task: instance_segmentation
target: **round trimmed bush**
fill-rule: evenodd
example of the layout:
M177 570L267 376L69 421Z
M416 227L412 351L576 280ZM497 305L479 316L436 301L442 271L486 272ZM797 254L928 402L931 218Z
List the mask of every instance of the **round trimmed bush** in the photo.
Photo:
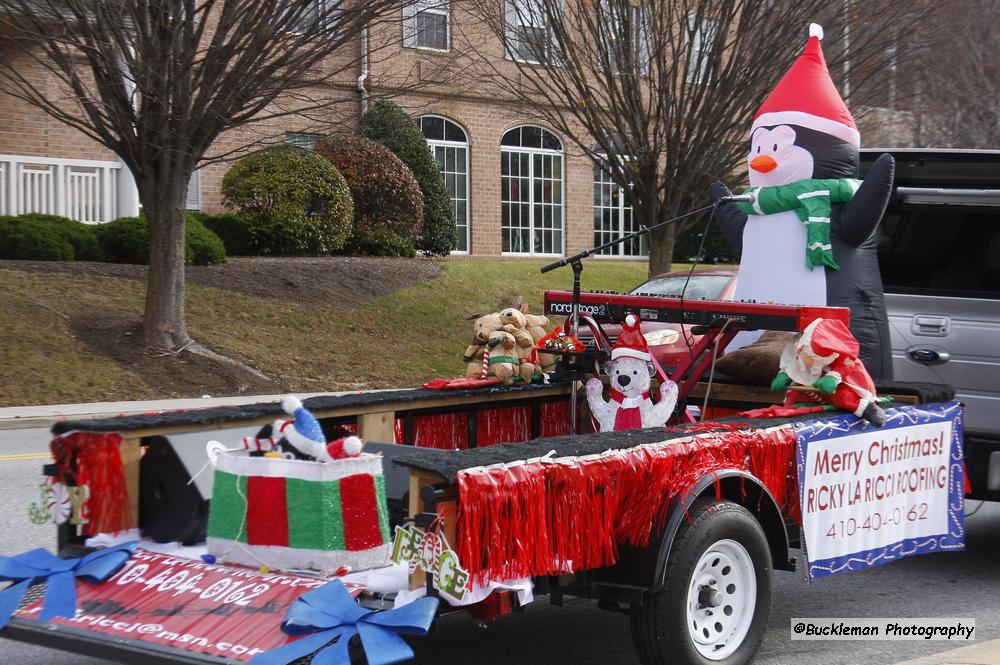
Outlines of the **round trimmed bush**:
M387 230L383 227L376 227L372 232L360 239L356 251L359 255L393 257L405 257L412 258L417 254L413 242Z
M0 259L12 259L46 261L73 261L75 253L73 245L56 229L48 224L34 220L11 217L0 217Z
M245 224L255 253L280 255L329 254L343 247L349 236L354 209L348 185L333 164L309 150L291 146L265 148L241 159L223 177L222 192L225 205L238 209Z
M52 230L73 247L74 253L73 259L79 261L102 261L102 251L95 232L95 225L90 225L65 217L40 213L28 213L18 216L23 220L29 220Z
M188 214L186 226L186 242L185 253L186 263L199 266L219 264L226 263L226 254L225 247L221 239L214 232L207 228L193 214Z
M443 178L429 145L414 121L402 108L389 100L381 100L374 103L361 120L361 130L366 137L376 141L388 148L406 164L416 179L422 192L424 207L424 221L416 247L431 255L447 255L457 246L457 230L452 203Z
M97 234L107 262L115 263L148 264L149 252L149 238L148 225L146 219L142 217L121 217L101 225L97 229Z
M359 251L363 239L379 228L411 242L419 237L423 223L423 197L418 183L406 165L387 148L366 138L353 136L338 136L323 140L317 147L317 152L332 162L345 178L354 202L354 219L352 231L346 247L351 252Z
M122 217L97 227L97 232L107 261L115 263L148 264L149 256L149 240L148 221L143 217ZM223 243L213 232L208 229L192 214L187 214L186 230L185 263L196 265L207 265L225 263L226 257Z
M195 217L207 228L217 235L221 240L225 248L226 256L249 256L257 254L249 230L245 221L240 215L231 213L212 213L192 212L188 215Z

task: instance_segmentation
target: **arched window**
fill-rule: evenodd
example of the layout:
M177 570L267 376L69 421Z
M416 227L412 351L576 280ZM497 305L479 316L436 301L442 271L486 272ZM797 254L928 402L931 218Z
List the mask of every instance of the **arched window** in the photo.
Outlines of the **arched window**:
M627 204L624 189L613 180L605 164L598 160L594 167L594 245L597 246L620 238L624 235L638 231L639 225L633 215L632 207ZM637 238L602 250L598 256L630 256L643 257L648 255L648 237L644 235Z
M556 136L543 128L532 126L520 126L507 131L501 139L501 227L502 237L501 248L504 253L525 254L559 255L563 253L563 162L564 158L562 142Z
M426 115L415 120L431 148L446 184L446 188L452 201L458 233L456 252L465 253L469 252L469 146L466 133L460 126L445 117Z

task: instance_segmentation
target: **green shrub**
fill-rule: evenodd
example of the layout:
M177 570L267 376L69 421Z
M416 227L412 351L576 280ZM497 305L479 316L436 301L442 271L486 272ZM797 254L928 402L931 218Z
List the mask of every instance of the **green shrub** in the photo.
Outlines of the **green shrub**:
M197 212L192 212L188 214L195 217L207 228L217 235L221 240L225 248L226 256L249 256L259 254L253 246L253 242L246 222L240 215L231 213L217 213L213 214Z
M254 253L283 255L308 254L328 254L342 248L349 237L354 209L347 183L332 163L310 151L290 146L263 149L238 161L224 176L222 190L225 205L236 208L245 222Z
M450 253L457 245L457 230L452 203L444 180L429 146L422 133L409 115L393 102L384 99L376 102L361 119L361 130L363 135L385 146L404 162L414 175L422 191L424 207L424 221L417 245L420 250L433 255L444 255Z
M46 261L70 261L74 259L75 252L72 244L53 226L42 221L10 217L0 217L0 259L12 259Z
M226 251L223 241L216 234L201 223L196 216L189 213L187 217L186 230L186 242L185 253L186 263L200 266L226 263Z
M148 264L149 248L149 236L147 222L144 217L122 217L101 225L97 229L97 234L107 262L117 263Z
M362 137L341 136L324 139L317 147L317 152L331 161L345 178L354 202L354 219L352 231L346 247L351 252L359 252L362 240L380 228L411 242L418 238L423 224L423 197L416 179L404 163L384 146Z
M119 218L97 227L97 233L107 261L117 263L148 264L149 256L149 234L147 220L141 216ZM201 223L194 214L189 213L187 217L186 232L185 263L196 265L208 265L222 263L226 260L225 249L221 240Z
M414 243L388 230L384 227L376 227L373 231L359 241L356 251L360 255L397 257L414 257L416 253Z
M7 243L8 251L23 252L30 246L33 260L72 261L101 261L101 247L97 240L93 226L65 217L33 212L18 216L23 223L18 226L18 245L23 246L23 250L14 250L12 243ZM52 238L58 238L63 242L68 243L73 249L72 257L44 260L41 256L67 256L63 247L58 250L52 249ZM35 240L28 240L28 236L35 237Z

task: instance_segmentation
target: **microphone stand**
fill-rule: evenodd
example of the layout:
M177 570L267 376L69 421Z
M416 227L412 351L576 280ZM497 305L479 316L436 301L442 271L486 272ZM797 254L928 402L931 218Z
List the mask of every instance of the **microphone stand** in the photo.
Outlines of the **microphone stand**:
M597 246L587 249L572 256L563 258L542 267L539 272L545 273L567 265L571 266L573 274L573 292L570 319L570 335L577 338L579 326L579 313L581 290L581 280L583 268L583 259L607 249L640 237L656 229L714 208L724 201L720 201L688 213L660 222L649 227L641 226L639 230ZM575 382L570 394L570 425L571 433L577 433L577 388Z

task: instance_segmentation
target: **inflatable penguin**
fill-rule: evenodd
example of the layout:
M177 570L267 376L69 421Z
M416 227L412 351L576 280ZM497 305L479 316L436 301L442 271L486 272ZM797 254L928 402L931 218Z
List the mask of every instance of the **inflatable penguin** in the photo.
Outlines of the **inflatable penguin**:
M822 27L812 23L804 51L757 112L751 130L748 160L750 191L755 203L720 203L716 217L727 240L742 254L734 299L785 304L841 306L850 308L852 332L861 345L861 359L874 378L891 379L891 346L882 284L877 261L877 227L890 197L895 167L891 155L881 154L863 181L857 180L860 139L856 124L831 80L821 47ZM724 184L717 180L710 189L713 202L731 193ZM759 333L741 333L728 350L751 343Z

